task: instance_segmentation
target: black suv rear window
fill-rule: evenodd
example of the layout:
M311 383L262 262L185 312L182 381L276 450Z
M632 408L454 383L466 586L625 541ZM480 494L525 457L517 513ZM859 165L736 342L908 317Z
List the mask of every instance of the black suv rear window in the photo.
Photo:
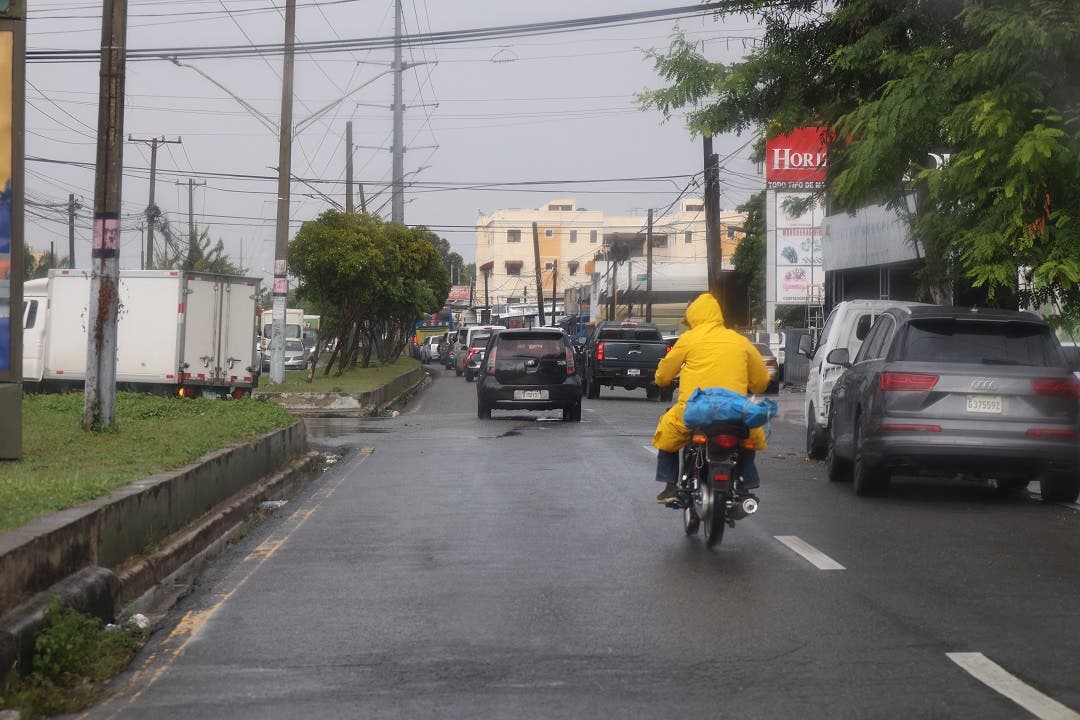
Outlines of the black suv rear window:
M1053 345L1051 334L1046 326L1025 322L964 321L951 318L913 320L908 326L900 359L918 361L967 363L997 365L1059 366L1062 360Z
M538 358L549 357L561 358L566 350L560 337L546 336L548 337L501 337L498 341L498 352L500 358L509 355L536 357Z
M661 336L658 330L652 329L604 329L600 335L599 340L618 341L641 341L646 342L657 341L661 341Z

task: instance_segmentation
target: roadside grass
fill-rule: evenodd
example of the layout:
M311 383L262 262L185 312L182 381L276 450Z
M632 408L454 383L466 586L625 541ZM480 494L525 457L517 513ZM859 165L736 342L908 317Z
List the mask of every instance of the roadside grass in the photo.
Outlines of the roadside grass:
M117 393L116 426L105 432L86 432L81 429L84 398L80 393L23 396L23 457L17 461L0 461L0 532L12 530L40 516L107 495L112 490L149 475L189 464L206 454L239 441L290 425L295 419L277 404L247 400L229 400L164 398L134 393Z
M52 598L46 608L43 631L36 638L31 672L21 679L14 672L7 687L0 689L0 709L18 709L25 720L74 712L86 707L98 696L105 682L119 673L148 638L149 632L131 621L107 629L98 618L67 608L62 608L56 598Z
M389 365L373 365L367 368L351 368L338 377L334 377L333 370L330 375L324 375L322 365L317 369L312 383L306 383L306 370L285 372L285 382L273 385L266 381L267 374L264 374L256 393L333 393L356 394L367 392L411 371L422 366L420 362L410 357L402 357L396 363Z

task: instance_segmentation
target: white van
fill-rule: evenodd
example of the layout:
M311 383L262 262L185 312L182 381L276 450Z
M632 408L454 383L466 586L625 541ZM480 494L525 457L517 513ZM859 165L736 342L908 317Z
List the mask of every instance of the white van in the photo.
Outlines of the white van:
M844 367L826 362L825 358L830 351L837 348L848 348L849 357L854 358L876 317L888 308L924 304L915 302L882 299L878 300L849 300L838 303L831 311L822 330L816 347L811 346L811 336L800 337L799 352L810 359L804 402L804 418L806 426L806 452L809 457L819 459L825 456L828 438L828 415L830 395L836 381L844 371Z
M474 337L480 334L485 334L489 335L495 330L502 330L507 328L501 325L471 325L473 326L463 327L458 330L457 338L454 349L455 357L454 359L456 375L461 376L465 370L464 366L468 350Z

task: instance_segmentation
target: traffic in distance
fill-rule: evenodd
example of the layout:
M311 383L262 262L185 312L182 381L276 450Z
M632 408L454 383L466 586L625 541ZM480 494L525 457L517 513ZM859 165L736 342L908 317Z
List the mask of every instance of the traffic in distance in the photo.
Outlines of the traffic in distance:
M785 333L753 333L749 335L769 375L766 395L778 393L782 381L803 394L807 457L825 460L831 481L850 481L857 496L880 495L906 476L957 477L994 485L1003 493L1025 488L1035 480L1044 500L1075 503L1080 492L1080 358L1073 347L1064 346L1038 313L981 308L955 308L887 300L849 300L836 304L816 339L807 333L797 337L796 350L810 362L806 378L782 377ZM656 325L631 320L596 323L578 340L556 327L509 330L501 325L473 325L431 336L415 351L424 362L440 362L470 383L477 380L477 414L483 419L502 409L561 409L565 420L580 419L580 404L617 388L642 392L642 400L670 403L676 388L655 385L655 370L679 336L665 337Z

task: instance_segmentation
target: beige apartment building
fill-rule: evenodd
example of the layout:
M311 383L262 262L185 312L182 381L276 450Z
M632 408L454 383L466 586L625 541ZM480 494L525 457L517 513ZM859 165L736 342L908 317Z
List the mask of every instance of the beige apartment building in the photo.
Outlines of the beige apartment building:
M608 216L601 211L581 208L573 198L557 198L536 209L505 209L479 216L476 225L476 304L488 303L493 305L536 302L535 253L532 224L537 224L542 283L546 300L580 286L595 293L598 284L611 281L606 275L609 261L619 252L624 260L617 275L628 265L639 272L618 280L619 286L635 282L646 269L646 244L647 214ZM703 199L683 198L665 214L654 213L653 248L654 277L664 276L670 283L705 286L706 269L705 216ZM721 211L722 260L724 269L731 270L730 258L743 234L744 213Z

